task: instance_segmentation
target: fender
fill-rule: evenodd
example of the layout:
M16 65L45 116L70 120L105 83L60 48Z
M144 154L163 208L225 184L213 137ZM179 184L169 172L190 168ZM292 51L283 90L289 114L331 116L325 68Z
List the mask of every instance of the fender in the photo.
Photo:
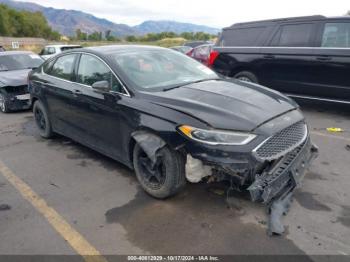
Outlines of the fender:
M137 131L133 132L131 136L132 136L144 151L151 160L153 164L156 162L156 154L159 149L163 148L166 144L164 140L157 136L149 132L143 130L141 131Z

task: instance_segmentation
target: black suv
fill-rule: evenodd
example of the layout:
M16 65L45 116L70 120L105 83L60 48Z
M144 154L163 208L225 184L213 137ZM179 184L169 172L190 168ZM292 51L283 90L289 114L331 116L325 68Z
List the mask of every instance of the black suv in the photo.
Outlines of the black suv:
M279 19L235 24L232 26L224 29L211 55L209 63L217 72L227 76L261 84L285 93L293 97L350 103L350 17L329 18L322 16L310 16L306 17Z

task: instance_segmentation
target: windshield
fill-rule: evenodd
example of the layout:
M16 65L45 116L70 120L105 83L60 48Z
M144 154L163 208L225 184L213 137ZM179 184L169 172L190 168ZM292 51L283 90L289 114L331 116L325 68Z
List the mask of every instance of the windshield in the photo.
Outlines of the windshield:
M128 78L140 89L144 89L148 90L153 89L166 89L174 87L186 85L194 82L220 78L217 74L207 67L187 56L172 50L163 49L158 49L156 50L137 50L137 51L120 54L115 54L113 58Z
M12 54L14 55L10 55L0 56L0 71L8 71L25 69L36 68L40 66L43 62L43 59L39 56L35 54Z

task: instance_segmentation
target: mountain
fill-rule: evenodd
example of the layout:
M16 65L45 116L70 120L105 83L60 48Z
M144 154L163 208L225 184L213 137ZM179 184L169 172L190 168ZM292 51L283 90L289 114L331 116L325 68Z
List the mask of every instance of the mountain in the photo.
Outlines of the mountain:
M136 29L140 32L145 33L153 33L170 32L174 32L178 34L184 32L203 32L213 34L217 34L219 31L219 29L214 28L206 26L193 24L189 23L184 23L172 21L163 20L155 21L149 20L151 21L146 21L134 27Z
M58 9L47 7L42 6L34 3L26 2L21 2L9 0L0 0L0 2L18 10L25 10L29 11L34 12L38 11L43 13L51 27L62 34L70 36L75 35L76 29L81 29L83 32L92 33L95 31L102 32L109 30L111 30L112 34L118 36L123 36L128 35L139 34L136 30L129 26L124 24L117 24L112 22L105 19L98 18L90 14L85 13L80 11L72 10Z
M90 14L83 12L74 10L58 9L43 6L29 2L22 2L10 0L0 0L0 2L18 10L25 10L33 12L39 11L43 13L52 28L64 35L70 36L75 35L76 29L80 29L84 32L89 33L93 33L94 31L103 32L111 30L112 35L119 36L119 37L129 35L141 35L149 33L157 33L165 31L172 31L176 33L189 32L198 32L200 31L208 33L215 34L220 31L217 29L201 25L171 21L147 21L135 26L131 26L124 24L120 24L114 23L106 19L96 17Z

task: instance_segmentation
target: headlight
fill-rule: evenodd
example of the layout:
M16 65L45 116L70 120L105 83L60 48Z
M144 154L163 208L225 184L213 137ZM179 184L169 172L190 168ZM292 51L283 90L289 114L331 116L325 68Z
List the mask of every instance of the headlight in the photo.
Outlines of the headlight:
M253 140L256 136L256 135L248 133L228 131L210 130L206 130L192 127L186 125L178 126L178 130L183 134L191 139L204 143L214 145L243 145L247 144Z

